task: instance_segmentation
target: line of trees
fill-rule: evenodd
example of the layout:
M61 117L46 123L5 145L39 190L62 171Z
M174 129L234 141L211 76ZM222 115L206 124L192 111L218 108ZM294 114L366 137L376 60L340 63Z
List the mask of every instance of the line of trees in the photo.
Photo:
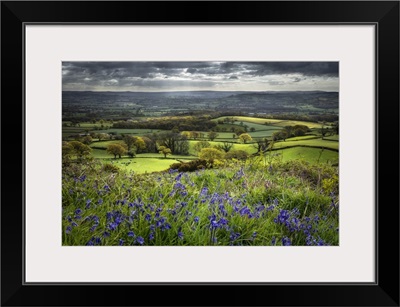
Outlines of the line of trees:
M152 129L167 130L171 130L175 129L179 131L208 131L212 129L217 126L217 122L211 121L211 116L182 116L178 117L165 117L153 118L145 120L137 121L119 121L113 123L113 128L136 129Z

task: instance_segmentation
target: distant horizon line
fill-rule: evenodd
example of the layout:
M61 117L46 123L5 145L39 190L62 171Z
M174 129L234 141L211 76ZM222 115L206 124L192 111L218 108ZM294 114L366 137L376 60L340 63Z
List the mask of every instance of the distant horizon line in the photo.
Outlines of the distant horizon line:
M236 90L238 91L230 90L184 90L162 91L110 91L82 90L62 90L62 92L105 92L126 93L128 92L133 93L158 93L179 92L261 92L313 92L334 92L338 93L340 91L329 90L331 91L321 90L258 90L260 91L254 90Z

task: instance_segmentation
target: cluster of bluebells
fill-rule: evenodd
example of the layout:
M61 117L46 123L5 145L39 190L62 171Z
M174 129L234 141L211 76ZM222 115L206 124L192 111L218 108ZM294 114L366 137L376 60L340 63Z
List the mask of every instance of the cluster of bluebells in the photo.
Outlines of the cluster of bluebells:
M320 215L315 215L312 217L307 216L300 218L300 212L297 207L292 210L280 209L276 218L274 218L274 222L285 227L289 233L303 233L305 236L305 241L306 245L311 246L309 245L323 246L330 245L320 238L317 233L317 227L320 221ZM282 241L282 245L291 245L292 243L289 238L283 236ZM326 219L325 215L322 219ZM317 236L317 238L314 237Z

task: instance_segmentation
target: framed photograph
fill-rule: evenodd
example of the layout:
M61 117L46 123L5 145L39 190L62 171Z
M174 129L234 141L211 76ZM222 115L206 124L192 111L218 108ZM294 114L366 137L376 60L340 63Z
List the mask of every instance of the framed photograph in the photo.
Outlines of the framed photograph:
M399 306L399 1L332 2L328 1L190 2L147 1L33 2L2 1L1 6L2 47L1 82L2 111L1 304L5 306L167 306L171 305L310 306Z

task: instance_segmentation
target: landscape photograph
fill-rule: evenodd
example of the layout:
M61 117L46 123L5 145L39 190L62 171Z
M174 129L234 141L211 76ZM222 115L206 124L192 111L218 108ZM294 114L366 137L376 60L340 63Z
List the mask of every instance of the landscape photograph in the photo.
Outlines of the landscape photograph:
M204 61L182 62L67 61L62 63L62 152L61 156L62 178L62 246L192 246L339 246L339 62L304 62Z

